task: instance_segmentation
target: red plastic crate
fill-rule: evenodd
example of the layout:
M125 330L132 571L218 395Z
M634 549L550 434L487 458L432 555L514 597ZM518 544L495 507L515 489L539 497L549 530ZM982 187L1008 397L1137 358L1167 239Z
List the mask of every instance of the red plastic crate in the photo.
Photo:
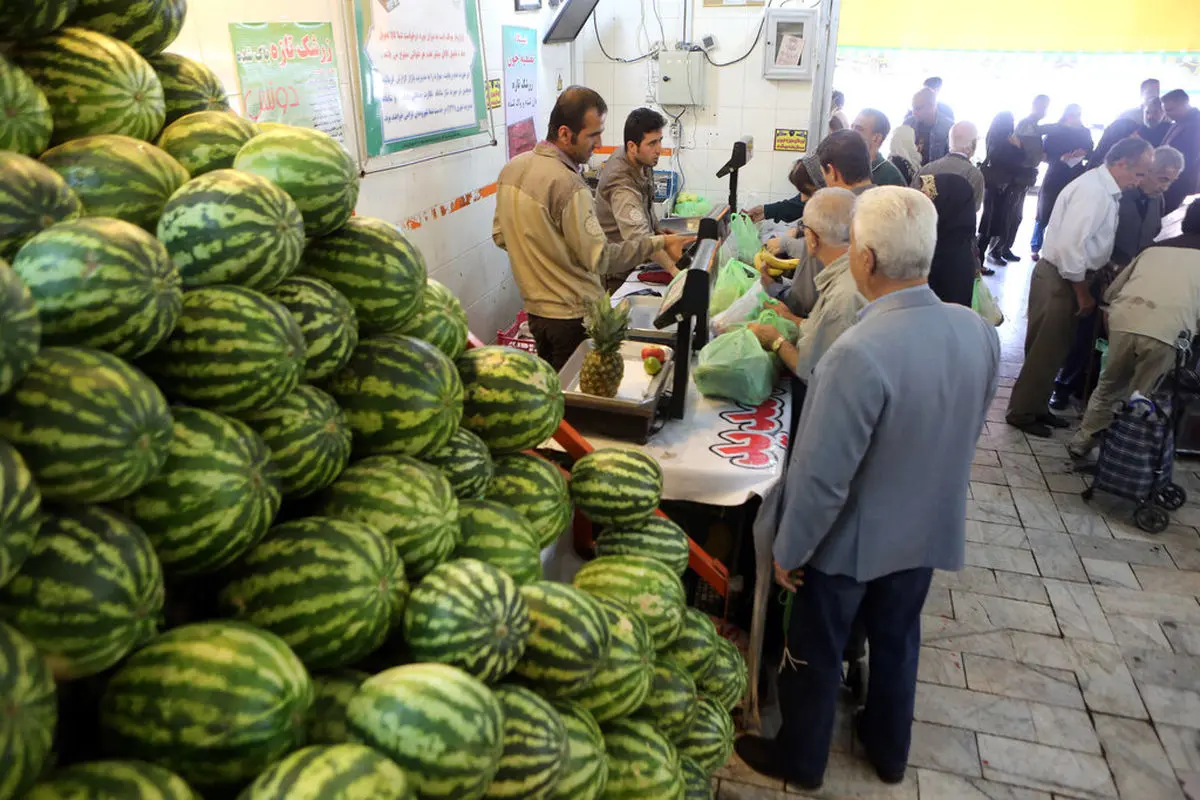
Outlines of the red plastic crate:
M522 324L527 321L527 313L523 310L518 313L516 320L506 329L497 332L497 343L502 346L510 346L536 354L537 350L535 339L519 336L518 332Z

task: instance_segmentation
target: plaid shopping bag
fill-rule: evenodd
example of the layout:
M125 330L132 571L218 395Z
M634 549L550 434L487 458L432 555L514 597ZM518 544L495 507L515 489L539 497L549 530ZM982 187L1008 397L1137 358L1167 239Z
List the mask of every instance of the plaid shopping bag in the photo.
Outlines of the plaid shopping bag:
M1124 404L1104 436L1092 488L1141 502L1169 482L1173 476L1174 442L1170 404L1166 398L1151 399L1139 397Z

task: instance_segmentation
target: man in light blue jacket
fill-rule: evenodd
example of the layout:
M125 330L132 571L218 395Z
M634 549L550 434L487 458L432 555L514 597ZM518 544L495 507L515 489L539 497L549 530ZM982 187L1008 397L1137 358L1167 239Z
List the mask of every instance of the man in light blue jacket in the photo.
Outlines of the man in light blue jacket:
M777 583L796 593L779 681L783 726L775 742L751 736L738 740L737 751L752 768L812 791L821 785L828 757L841 674L842 651L860 609L870 649L868 699L856 726L867 756L881 779L892 784L904 779L910 742L920 641L919 617L935 569L958 570L963 566L966 503L972 456L996 388L1000 351L996 330L968 308L942 303L926 284L936 241L936 211L927 197L908 188L881 187L859 197L851 233L850 268L867 303L857 324L839 338L816 365L779 504L761 515L757 524L775 526L774 570Z

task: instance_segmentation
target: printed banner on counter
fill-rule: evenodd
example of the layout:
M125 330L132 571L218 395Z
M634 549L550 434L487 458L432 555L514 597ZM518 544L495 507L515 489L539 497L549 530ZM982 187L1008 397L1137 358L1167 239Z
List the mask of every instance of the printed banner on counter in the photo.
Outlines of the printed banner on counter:
M536 30L505 25L502 29L503 43L504 97L505 119L509 159L533 149L538 140L537 125L537 105L538 93L537 80L538 36Z
M333 43L332 23L290 22L286 23L233 23L229 26L239 77L241 112L253 122L277 122L321 130L344 144L345 129L336 52Z

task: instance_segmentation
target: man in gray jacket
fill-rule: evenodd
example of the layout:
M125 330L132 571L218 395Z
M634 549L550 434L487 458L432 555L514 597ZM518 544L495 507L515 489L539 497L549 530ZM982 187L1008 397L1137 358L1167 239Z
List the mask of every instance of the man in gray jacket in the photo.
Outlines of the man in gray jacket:
M910 744L920 641L919 619L934 569L957 570L963 566L966 502L972 456L996 387L1000 352L996 331L968 308L941 303L926 283L936 243L936 212L929 198L911 188L881 187L859 197L851 233L850 268L867 303L858 322L837 340L816 366L780 500L771 513L761 513L757 525L775 525L774 572L777 583L796 593L778 685L784 724L776 741L744 736L737 744L738 754L754 769L812 792L821 785L828 757L841 676L842 651L856 615L861 612L870 648L869 699L856 725L867 757L883 781L895 784L904 778Z

